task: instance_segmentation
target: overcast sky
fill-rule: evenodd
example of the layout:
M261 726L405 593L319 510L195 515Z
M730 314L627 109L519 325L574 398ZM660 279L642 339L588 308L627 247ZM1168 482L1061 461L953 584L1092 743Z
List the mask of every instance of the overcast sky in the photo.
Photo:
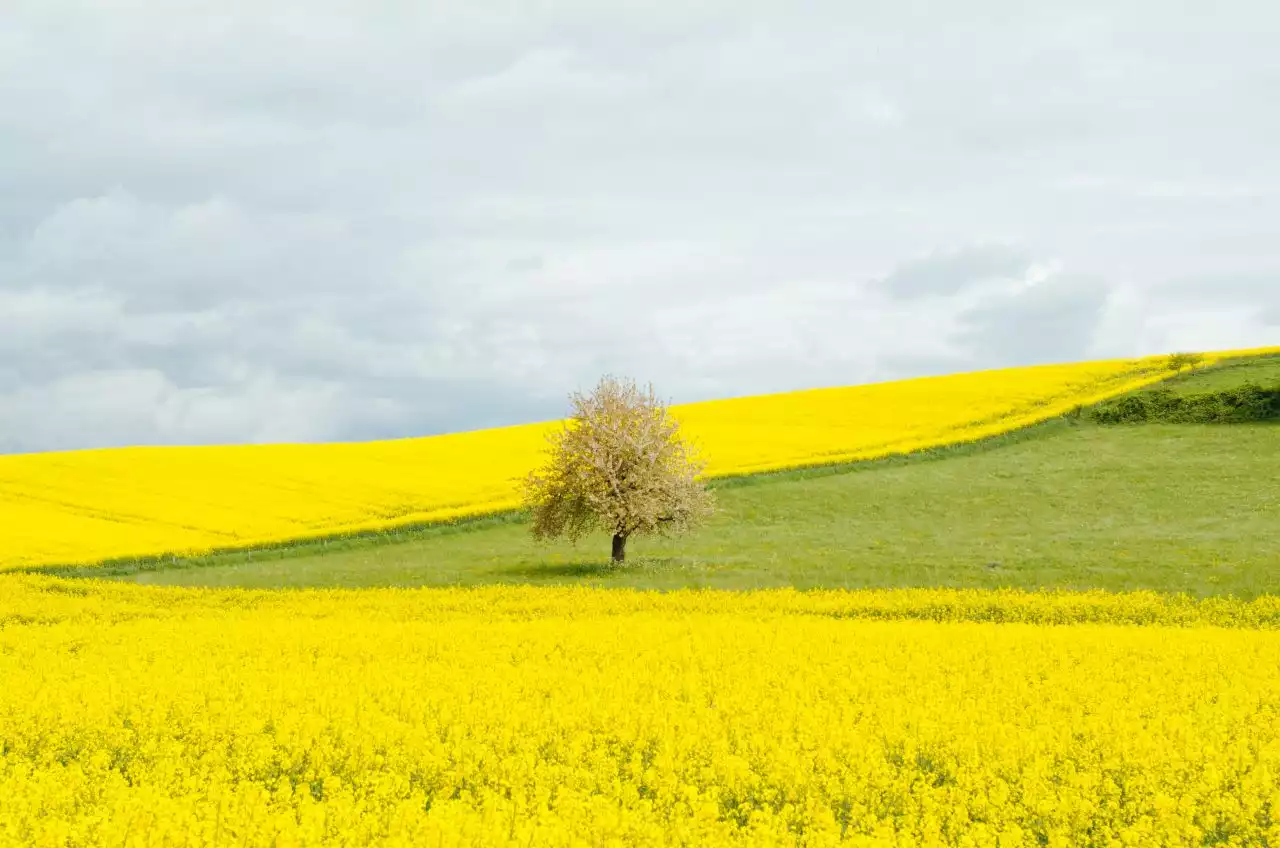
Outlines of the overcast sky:
M164 443L344 440L416 435L552 418L565 412L565 395L609 372L650 380L674 402L1011 365L1280 342L1280 5L1273 2L1057 2L537 2L5 0L0 1L0 452Z

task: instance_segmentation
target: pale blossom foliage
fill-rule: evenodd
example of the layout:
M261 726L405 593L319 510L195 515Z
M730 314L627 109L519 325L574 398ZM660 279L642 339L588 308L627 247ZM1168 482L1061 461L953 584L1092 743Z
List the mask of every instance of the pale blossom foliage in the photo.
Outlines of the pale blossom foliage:
M613 535L613 560L624 560L626 539L634 535L679 533L698 525L714 512L714 497L699 478L705 466L681 435L678 422L656 396L651 384L642 391L634 381L604 377L590 394L572 394L573 415L550 437L550 455L546 465L525 478L525 501L532 517L531 533L539 540L564 536L574 541L597 529Z

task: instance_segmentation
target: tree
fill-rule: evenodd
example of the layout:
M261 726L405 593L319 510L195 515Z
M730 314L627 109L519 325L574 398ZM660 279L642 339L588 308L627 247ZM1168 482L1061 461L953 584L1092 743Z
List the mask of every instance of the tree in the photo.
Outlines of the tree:
M1193 370L1201 364L1204 360L1204 356L1196 353L1178 352L1169 355L1166 360L1166 368L1177 373L1181 371L1184 367L1188 367Z
M698 478L705 466L680 436L678 423L655 397L651 384L642 392L633 381L604 377L590 394L572 393L573 415L550 438L549 460L543 468L528 475L524 482L524 502L532 517L531 533L538 541L563 536L575 542L594 529L612 534L612 559L616 563L624 562L627 539L634 535L667 535L685 531L704 521L715 509L713 496Z

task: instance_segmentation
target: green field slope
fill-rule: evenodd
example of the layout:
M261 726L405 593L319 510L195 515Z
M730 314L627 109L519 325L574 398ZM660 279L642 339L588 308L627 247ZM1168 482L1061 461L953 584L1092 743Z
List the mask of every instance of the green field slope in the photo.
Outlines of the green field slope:
M1250 597L1280 592L1280 428L1277 424L1100 426L1085 417L1054 422L984 445L944 451L937 456L848 466L839 473L787 473L737 481L718 490L722 512L707 528L678 540L635 540L633 563L612 567L604 538L578 545L535 545L520 521L499 519L408 534L396 543L383 538L119 569L116 577L143 583L201 586L330 587L580 583L640 588L877 587L918 586L1141 589ZM1181 376L1169 386L1188 393L1216 391L1246 382L1274 383L1280 376L1280 356Z
M1179 375L1159 384L1157 389L1168 389L1180 394L1188 394L1219 391L1234 388L1249 382L1265 386L1274 386L1280 384L1280 355L1268 355L1255 358L1231 361L1207 369L1183 372Z

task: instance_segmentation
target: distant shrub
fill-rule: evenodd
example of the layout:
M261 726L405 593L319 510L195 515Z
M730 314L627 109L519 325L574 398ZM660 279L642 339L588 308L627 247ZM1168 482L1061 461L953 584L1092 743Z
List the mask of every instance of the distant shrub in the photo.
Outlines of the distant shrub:
M1280 384L1268 387L1248 383L1238 387L1217 392L1188 395L1179 395L1167 389L1159 389L1124 397L1097 407L1090 414L1095 421L1102 424L1142 423L1149 422L1230 424L1280 419Z

